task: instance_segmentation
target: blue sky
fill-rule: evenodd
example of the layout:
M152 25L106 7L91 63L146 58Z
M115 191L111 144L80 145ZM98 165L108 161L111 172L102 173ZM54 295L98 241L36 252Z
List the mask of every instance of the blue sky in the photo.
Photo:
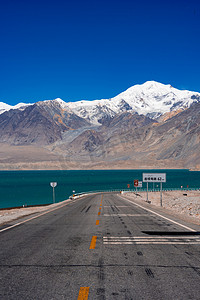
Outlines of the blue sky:
M90 100L113 97L133 85L143 83L148 80L153 80L168 84L180 89L187 89L200 92L200 0L175 0L171 1L141 0L90 1L86 0L68 1L8 0L10 1L1 1L0 20L0 101L13 105L19 102L32 102L59 97L66 101L72 101L86 99Z

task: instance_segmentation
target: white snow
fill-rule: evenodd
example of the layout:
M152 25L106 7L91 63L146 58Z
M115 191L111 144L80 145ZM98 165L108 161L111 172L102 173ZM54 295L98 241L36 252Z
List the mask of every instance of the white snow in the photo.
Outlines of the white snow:
M12 106L2 102L0 102L0 114L5 113L3 112L8 111L12 109L23 109L28 106L33 104L25 103L19 103L16 105Z
M180 90L173 88L170 84L166 85L155 81L148 81L143 84L132 86L125 91L114 97L109 99L93 100L94 101L83 100L75 102L66 102L59 98L52 100L45 100L38 103L52 104L52 102L59 103L62 108L72 112L96 125L100 125L100 118L111 117L126 111L133 112L137 112L138 114L149 115L154 118L167 112L175 110L188 108L193 102L200 101L200 93L184 90ZM31 104L20 103L15 106L11 106L7 104L0 102L0 113L10 109L21 108ZM194 99L191 99L192 95ZM195 99L196 95L197 99Z
M12 109L18 109L32 105L31 103L18 103L18 104L12 107Z
M0 112L2 110L6 110L4 111L11 109L12 107L12 106L2 102L0 102Z
M116 96L110 99L105 99L89 101L83 100L84 101L70 102L65 104L64 107L66 108L70 108L73 112L81 117L88 119L91 122L95 124L99 124L99 119L108 115L112 117L116 114L123 112L127 110L126 106L128 106L128 110L134 112L145 115L149 114L153 117L163 114L172 110L183 109L187 108L196 100L191 98L191 96L199 96L200 98L200 93L184 90L180 90L173 88L170 84L166 85L153 81L148 81L141 85L136 85L130 88Z
M182 91L174 88L170 85L166 85L156 82L152 81L148 81L142 85L136 85L130 88L124 92L113 98L112 100L117 101L115 100L123 99L134 109L140 114L146 115L148 113L158 112L162 113L169 112L173 105L180 102L176 108L185 108L190 106L194 101L190 97L195 94L200 96L200 94L194 92L186 91Z

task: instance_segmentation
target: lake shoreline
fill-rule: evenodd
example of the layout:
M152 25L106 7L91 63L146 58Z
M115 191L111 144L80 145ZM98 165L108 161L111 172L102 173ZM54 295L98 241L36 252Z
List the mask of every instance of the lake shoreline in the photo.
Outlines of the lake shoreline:
M182 188L184 190L188 188L195 189L200 189L200 172L191 172L187 169L155 169L157 170L134 169L126 170L128 169L116 170L55 170L48 171L44 170L40 171L36 170L32 171L28 170L24 171L0 171L0 208L30 207L34 206L53 204L53 190L50 184L52 182L57 182L57 185L55 189L55 202L59 202L69 198L73 194L92 192L116 191L125 190L128 188L131 190L135 190L133 184L134 180L142 181L143 173L166 173L166 183L163 183L162 188L168 190L176 190ZM149 190L154 188L158 190L160 188L159 183L154 185L150 182L149 186ZM143 189L146 190L146 183L143 183Z

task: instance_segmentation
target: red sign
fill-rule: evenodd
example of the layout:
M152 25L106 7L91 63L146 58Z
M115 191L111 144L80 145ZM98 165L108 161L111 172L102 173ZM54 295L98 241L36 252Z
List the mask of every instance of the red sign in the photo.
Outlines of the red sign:
M134 187L138 187L138 180L134 180Z

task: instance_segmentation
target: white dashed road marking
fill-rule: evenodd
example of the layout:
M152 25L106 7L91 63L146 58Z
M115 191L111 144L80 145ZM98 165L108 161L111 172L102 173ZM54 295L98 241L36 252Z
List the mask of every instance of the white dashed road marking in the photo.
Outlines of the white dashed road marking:
M193 236L187 237L183 236L171 237L147 237L141 236L143 237L103 237L103 244L108 245L108 244L112 245L123 244L200 244L200 237Z
M141 217L148 216L146 217L152 216L154 215L144 214L104 214L103 216L109 217L110 216L116 216L131 217Z

